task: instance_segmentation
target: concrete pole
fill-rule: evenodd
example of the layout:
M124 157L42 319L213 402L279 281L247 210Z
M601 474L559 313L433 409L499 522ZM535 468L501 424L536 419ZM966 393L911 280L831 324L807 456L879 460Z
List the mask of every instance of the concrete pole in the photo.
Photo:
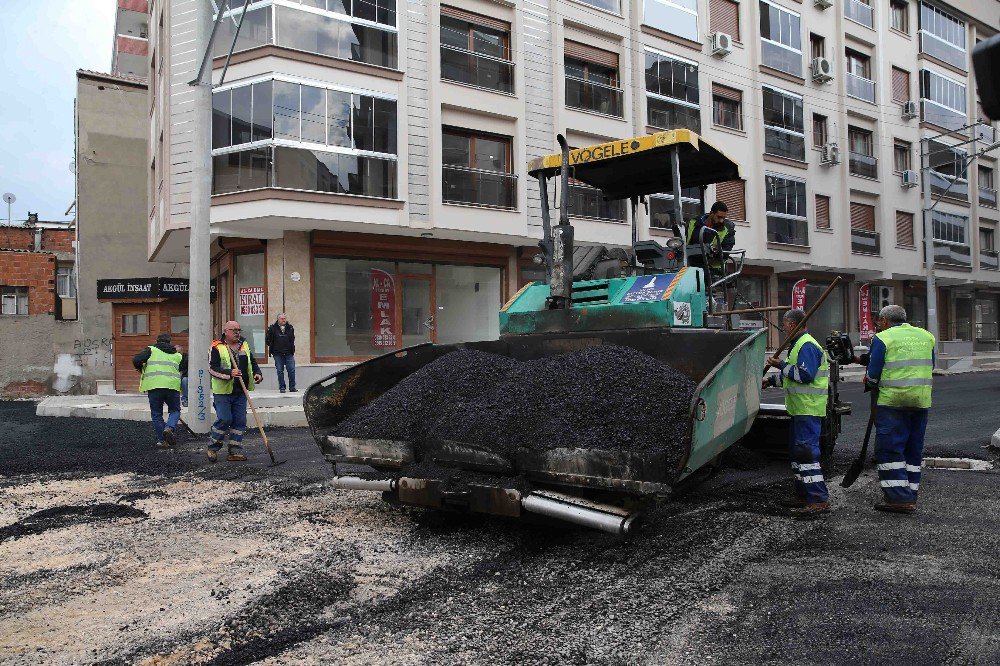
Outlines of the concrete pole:
M186 422L195 433L208 433L213 420L211 385L209 370L209 353L212 339L210 293L210 201L212 180L211 141L212 97L211 69L205 79L192 86L193 96L192 132L193 138L192 181L190 231L189 349L189 406ZM194 39L191 48L197 63L209 47L213 25L213 12L209 0L198 0L194 25Z
M925 138L921 138L921 183L923 194L923 206L922 210L926 276L927 329L937 338L939 335L937 309L936 286L934 270L934 246L932 224L932 208L933 204L930 183L930 141Z

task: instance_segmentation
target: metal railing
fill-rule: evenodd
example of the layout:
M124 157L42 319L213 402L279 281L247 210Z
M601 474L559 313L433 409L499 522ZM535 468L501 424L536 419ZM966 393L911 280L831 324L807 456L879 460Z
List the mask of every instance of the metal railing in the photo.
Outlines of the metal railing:
M924 30L919 30L920 53L927 54L963 70L967 70L967 53L966 49L959 47L936 36Z
M851 97L873 103L875 102L875 82L859 75L847 71L846 78L846 94Z
M880 255L880 235L878 232L862 230L852 229L851 234L851 243L852 253L859 254L876 255Z
M580 184L571 183L569 187L569 213L571 217L595 219L612 222L627 222L626 199L606 201L599 189Z
M967 115L963 112L958 111L945 106L926 98L921 98L921 120L965 136L968 136L968 129L964 129L968 123Z
M873 7L859 0L844 0L844 14L845 18L870 28L874 27Z
M998 195L996 189L983 187L979 187L979 194L978 196L979 204L987 207L996 208L998 207Z
M510 94L513 92L514 62L442 44L441 49L441 75L443 79Z
M585 110L617 117L623 117L623 90L618 88L569 76L565 76L565 102L567 107Z
M969 185L967 180L954 178L930 169L927 173L932 195L964 201L969 201Z
M849 170L851 174L874 179L878 178L877 159L873 156L852 151L849 154Z
M989 270L996 271L1000 270L1000 252L993 250L984 250L986 249L980 251L980 268L983 270Z
M443 165L443 202L452 203L461 203L509 209L516 209L517 187L517 175L508 173L450 165Z
M971 267L972 263L971 258L971 248L966 245L939 242L935 240L934 245L934 257L935 265L949 265L965 267Z

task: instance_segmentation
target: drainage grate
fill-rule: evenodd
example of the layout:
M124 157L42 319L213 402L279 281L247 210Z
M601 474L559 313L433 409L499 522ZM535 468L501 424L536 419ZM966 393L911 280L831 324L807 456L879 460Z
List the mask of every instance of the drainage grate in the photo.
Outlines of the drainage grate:
M923 459L923 467L928 468L954 470L984 471L993 469L994 465L990 461L970 458L957 458L932 457Z

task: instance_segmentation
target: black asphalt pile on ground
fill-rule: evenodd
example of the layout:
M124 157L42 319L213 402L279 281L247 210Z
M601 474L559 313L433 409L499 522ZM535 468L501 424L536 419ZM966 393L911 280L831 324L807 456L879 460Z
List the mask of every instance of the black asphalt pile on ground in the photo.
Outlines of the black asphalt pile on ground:
M526 362L472 350L454 351L416 372L342 423L336 434L347 437L393 439L419 443L440 440L451 440L474 445L509 457L519 447L535 450L582 448L650 454L667 453L668 462L676 462L682 454L688 431L687 415L695 384L689 377L649 356L631 348L607 345Z
M19 521L0 529L0 544L5 540L42 533L51 529L59 529L70 525L125 518L148 518L145 512L127 505L107 503L89 505L60 506L37 512Z

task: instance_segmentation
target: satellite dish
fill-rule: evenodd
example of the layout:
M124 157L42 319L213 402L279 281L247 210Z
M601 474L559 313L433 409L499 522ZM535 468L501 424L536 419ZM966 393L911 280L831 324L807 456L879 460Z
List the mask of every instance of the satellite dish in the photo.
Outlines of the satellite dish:
M68 166L70 172L75 174L76 172L76 160L71 160L71 161Z
M16 196L12 193L4 193L3 196L3 201L9 205L14 203L16 200Z

